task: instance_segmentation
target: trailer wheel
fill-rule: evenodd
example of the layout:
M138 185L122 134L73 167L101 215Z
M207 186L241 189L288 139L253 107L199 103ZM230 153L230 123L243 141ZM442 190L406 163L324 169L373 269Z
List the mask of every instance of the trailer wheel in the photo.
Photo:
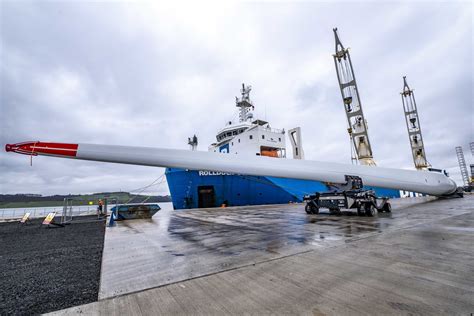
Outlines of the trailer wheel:
M370 203L369 203L365 205L365 212L366 216L372 217L375 216L376 212L376 208Z
M383 209L384 212L390 213L392 208L391 209L391 204L387 202L387 203L384 204Z
M363 211L363 206L361 205L360 204L357 208L357 215L360 216L364 216L365 214L364 209Z
M306 203L305 210L307 214L318 214L319 212L319 207L318 207L312 203L308 203L307 205Z

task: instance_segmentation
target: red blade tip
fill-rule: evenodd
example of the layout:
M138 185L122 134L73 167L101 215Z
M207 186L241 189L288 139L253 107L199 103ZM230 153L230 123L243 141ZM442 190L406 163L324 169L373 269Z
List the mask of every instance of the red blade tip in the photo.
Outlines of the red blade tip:
M42 154L40 155L62 156L75 157L77 153L78 146L77 144L55 143L47 142L31 141L27 142L12 144L6 144L4 149L8 152L13 152L21 154L30 155L35 155Z

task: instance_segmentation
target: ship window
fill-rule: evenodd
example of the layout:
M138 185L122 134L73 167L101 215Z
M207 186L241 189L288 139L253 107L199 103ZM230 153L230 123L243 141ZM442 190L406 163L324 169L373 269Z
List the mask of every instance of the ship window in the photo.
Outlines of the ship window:
M233 135L237 135L237 131L233 131L232 133Z
M284 158L286 155L285 150L281 148L280 148L261 146L261 150L260 152L261 156L271 157L278 158Z
M232 136L232 134L233 133L229 132L225 135L230 136Z
M281 142L281 138L279 138L280 143Z
M239 144L240 143L240 139L238 139Z
M262 139L265 139L265 135L262 135Z
M249 139L253 139L253 135L249 135Z
M233 146L234 144L232 141L231 145Z

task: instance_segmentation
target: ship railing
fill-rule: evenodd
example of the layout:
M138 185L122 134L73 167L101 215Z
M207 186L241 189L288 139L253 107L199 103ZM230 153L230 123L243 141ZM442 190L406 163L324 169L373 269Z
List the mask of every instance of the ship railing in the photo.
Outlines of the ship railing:
M264 130L272 132L272 133L283 134L285 133L285 130L283 129L279 129L267 127L263 127Z

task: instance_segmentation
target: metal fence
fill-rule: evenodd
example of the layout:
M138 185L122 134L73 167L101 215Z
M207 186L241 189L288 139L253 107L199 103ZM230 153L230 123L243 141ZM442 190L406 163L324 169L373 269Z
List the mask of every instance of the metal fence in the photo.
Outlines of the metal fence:
M56 212L58 216L62 216L64 206L56 206L54 207L49 207L27 208L12 208L0 209L0 219L4 220L9 219L18 219L22 217L25 213L29 212L31 218L45 217L48 213L52 212ZM84 206L72 206L72 215L76 216L81 215L92 214L96 214L97 209L97 205L88 205Z
M64 208L64 206L55 206L53 207L47 207L25 208L8 208L0 209L0 221L5 220L18 219L22 218L25 213L30 213L30 218L35 218L46 217L48 213L52 212L56 212L56 216L62 216ZM71 206L70 210L68 207L68 212L67 216L92 215L97 214L98 205L82 205L80 206ZM161 206L163 210L173 210L172 202L163 202L158 204ZM117 201L110 199L108 206L108 210L117 205ZM152 203L144 203L147 204L154 204Z

